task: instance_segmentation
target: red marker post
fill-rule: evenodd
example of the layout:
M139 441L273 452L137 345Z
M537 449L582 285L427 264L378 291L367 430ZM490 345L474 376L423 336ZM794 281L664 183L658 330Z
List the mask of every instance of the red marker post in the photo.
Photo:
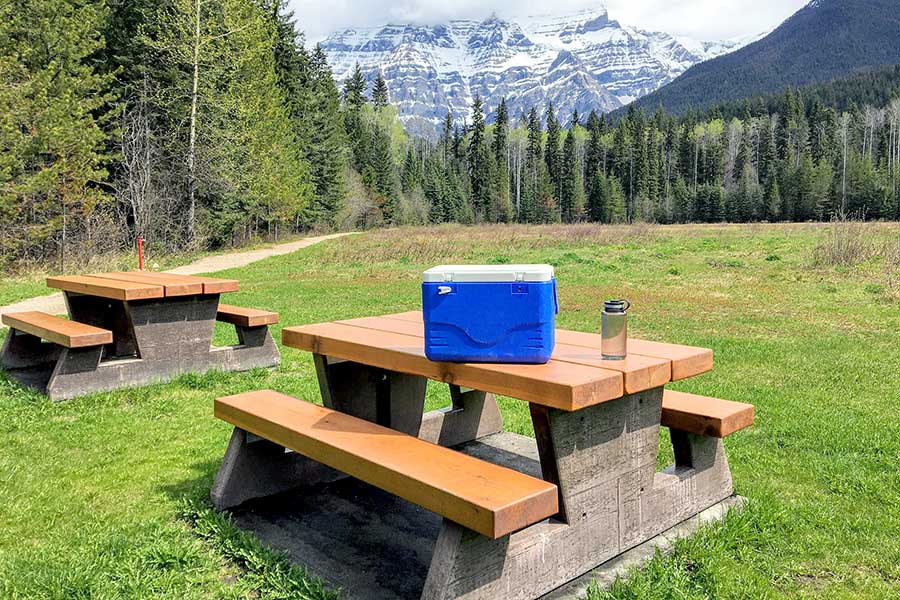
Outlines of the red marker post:
M137 238L138 255L139 261L139 270L142 271L144 270L144 264L143 249L144 241L142 235Z

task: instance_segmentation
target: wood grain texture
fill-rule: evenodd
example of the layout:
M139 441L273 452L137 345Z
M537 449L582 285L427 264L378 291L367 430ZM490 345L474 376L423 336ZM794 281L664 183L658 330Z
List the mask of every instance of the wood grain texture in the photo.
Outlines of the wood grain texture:
M278 313L274 312L223 304L218 304L216 320L244 327L256 327L270 325L278 323L279 318Z
M546 519L557 512L557 489L555 485L510 469L489 463L364 420L271 391L258 391L217 399L215 403L216 417L430 510L483 535L495 539Z
M92 276L59 276L46 278L48 287L59 289L69 292L96 296L125 301L161 298L165 295L163 286L155 284L149 284L115 280Z
M112 332L107 330L77 322L35 311L2 314L2 323L12 328L58 344L67 348L79 348L96 346L111 343L113 339Z
M169 297L195 295L199 295L203 294L203 283L199 281L186 281L173 277L160 278L152 276L148 276L147 272L114 272L110 273L102 273L91 275L94 277L99 277L113 280L147 284L152 285L162 285L164 289L164 293L165 297Z
M162 272L142 271L128 272L126 274L133 275L138 274L147 281L160 283L165 282L175 282L187 284L202 284L202 294L218 294L222 293L235 292L239 290L239 282L236 280L202 276L182 275Z
M663 426L698 435L721 438L752 425L754 421L754 405L735 402L670 390L665 390L663 398L663 409L661 422Z
M634 355L650 356L671 361L671 377L673 381L689 378L713 370L713 352L709 349L629 338L627 349L629 356ZM598 334L561 330L557 330L557 342L589 348L599 349L602 337Z
M461 386L499 394L568 411L572 411L621 397L624 393L623 375L619 372L568 362L553 360L544 365L487 364L475 363L442 363L429 361L425 356L423 339L415 336L369 329L341 323L324 323L315 325L285 328L282 333L284 345L315 353L391 370L420 376Z
M671 380L671 363L668 359L631 354L622 361L603 360L599 349L595 349L560 343L557 340L551 360L592 366L622 373L625 393L635 393L664 385ZM388 317L366 317L338 322L344 324L382 331L393 332L414 336L424 339L424 324L420 319L416 321L392 319Z
M628 356L637 355L667 360L671 363L671 381L681 380L713 370L713 353L711 349L629 338L628 343ZM602 337L598 334L556 329L556 344L581 347L599 350ZM408 312L385 315L383 318L415 323L422 323L422 311L408 311Z

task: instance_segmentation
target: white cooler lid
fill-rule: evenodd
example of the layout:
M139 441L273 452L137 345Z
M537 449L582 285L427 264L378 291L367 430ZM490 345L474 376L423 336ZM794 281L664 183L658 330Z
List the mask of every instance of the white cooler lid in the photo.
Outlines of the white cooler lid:
M423 282L513 282L517 281L534 282L547 282L553 280L554 272L552 265L448 265L436 266L423 272Z

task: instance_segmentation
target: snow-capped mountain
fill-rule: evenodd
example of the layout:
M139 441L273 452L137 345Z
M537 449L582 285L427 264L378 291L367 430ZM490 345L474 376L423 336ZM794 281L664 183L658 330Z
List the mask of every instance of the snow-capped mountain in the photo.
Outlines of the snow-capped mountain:
M658 32L643 31L612 20L603 7L566 16L536 16L512 21L493 16L483 21L456 20L436 25L391 24L380 27L348 29L333 33L322 42L339 83L349 75L358 61L370 82L380 69L387 81L392 102L397 105L408 130L431 135L450 109L459 123L469 115L472 98L479 94L485 101L489 113L495 110L501 98L506 96L513 119L534 105L540 108L552 100L561 121L567 122L574 109L585 115L593 108L607 113L661 87L698 62L735 50L741 42L700 42Z

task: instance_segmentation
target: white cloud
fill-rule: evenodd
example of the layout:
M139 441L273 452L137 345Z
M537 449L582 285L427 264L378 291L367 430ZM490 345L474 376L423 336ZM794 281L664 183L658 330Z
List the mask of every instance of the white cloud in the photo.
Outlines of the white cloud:
M805 4L809 0L608 0L604 3L596 0L555 0L551 3L554 15L606 5L612 18L641 28L685 35L704 40L715 40L755 34L772 29ZM433 24L456 18L469 19L485 18L494 12L503 17L549 13L547 0L443 0L439 2L420 0L289 0L301 27L311 42L320 40L335 30L347 27L376 26L391 22Z

